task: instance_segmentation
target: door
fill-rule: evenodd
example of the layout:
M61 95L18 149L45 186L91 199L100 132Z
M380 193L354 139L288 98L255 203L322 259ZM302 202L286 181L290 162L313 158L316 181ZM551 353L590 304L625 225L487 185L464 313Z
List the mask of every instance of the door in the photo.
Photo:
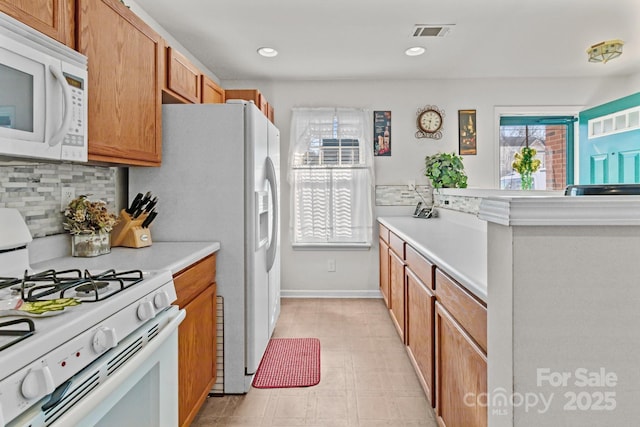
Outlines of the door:
M246 160L245 181L248 187L245 202L247 217L247 241L245 245L245 252L247 263L246 298L246 318L247 330L245 335L246 343L246 375L254 374L263 355L269 340L269 279L267 266L268 220L268 186L267 175L268 137L267 118L259 112L255 105L246 102L245 107L245 133L246 137L245 146Z
M640 92L584 111L579 114L580 150L579 165L580 173L579 184L640 183L640 145L638 141L640 137Z
M280 239L281 234L280 229L280 138L279 130L272 123L268 122L268 156L267 163L271 165L266 169L269 171L268 176L270 200L269 207L269 238L267 252L267 266L269 278L269 336L272 336L280 311L280 286L281 280L280 257L281 246Z

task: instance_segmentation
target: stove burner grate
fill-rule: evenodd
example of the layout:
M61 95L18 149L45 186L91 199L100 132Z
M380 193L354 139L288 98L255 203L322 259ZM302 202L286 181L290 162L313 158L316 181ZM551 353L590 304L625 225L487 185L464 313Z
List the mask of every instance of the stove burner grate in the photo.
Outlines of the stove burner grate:
M16 285L21 283L21 280L17 278L11 277L13 278L4 277L0 277L0 289L2 289Z
M1 351L19 342L34 334L35 328L34 322L30 319L23 318L21 319L12 320L8 321L0 322L0 336L7 337L16 337L16 338L0 346L0 351ZM21 329L4 329L19 324L26 324L29 330Z

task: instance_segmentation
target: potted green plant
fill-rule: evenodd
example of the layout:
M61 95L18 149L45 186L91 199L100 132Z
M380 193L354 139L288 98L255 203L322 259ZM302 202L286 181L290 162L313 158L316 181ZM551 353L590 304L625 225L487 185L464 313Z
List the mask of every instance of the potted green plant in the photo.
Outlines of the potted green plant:
M425 176L429 178L433 188L467 188L467 177L464 168L462 157L453 153L438 153L430 156L426 156L425 161Z

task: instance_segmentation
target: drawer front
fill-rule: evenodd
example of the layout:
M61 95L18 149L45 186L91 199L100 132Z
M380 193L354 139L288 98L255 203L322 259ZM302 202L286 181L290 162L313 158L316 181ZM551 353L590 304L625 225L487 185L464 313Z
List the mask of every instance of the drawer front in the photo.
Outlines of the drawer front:
M216 256L213 254L175 274L173 278L176 289L177 297L177 304L182 308L196 297L215 281Z
M404 261L405 255L405 242L399 237L392 232L389 232L389 245L392 250Z
M487 311L485 306L466 291L457 283L446 275L440 270L436 268L436 298L459 323L485 352L487 351Z
M431 263L408 244L405 246L405 252L406 264L417 277L429 288L433 290L434 288L433 273L436 267Z
M384 242L388 244L389 242L389 233L390 233L388 228L381 224L379 224L379 236Z

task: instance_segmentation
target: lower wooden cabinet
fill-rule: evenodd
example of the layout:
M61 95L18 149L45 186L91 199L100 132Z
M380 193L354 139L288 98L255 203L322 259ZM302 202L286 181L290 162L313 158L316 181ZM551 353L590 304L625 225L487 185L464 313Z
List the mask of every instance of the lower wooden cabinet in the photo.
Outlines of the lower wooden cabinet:
M427 397L435 408L439 427L483 427L488 425L486 405L478 404L476 398L482 403L487 389L487 305L392 231L380 224L379 230L380 256L380 288L391 318L406 346L407 352Z
M408 352L422 386L432 406L435 402L433 393L435 384L434 361L434 321L435 293L428 287L408 267L405 269L406 283L406 323L405 340Z
M404 342L405 328L405 282L404 261L393 250L389 250L389 256L390 261L389 268L390 272L389 276L390 284L390 300L391 302L390 313L402 341Z
M389 266L390 262L389 257L389 247L385 241L380 238L379 241L379 257L380 263L379 274L380 290L385 303L390 308L389 270Z
M470 336L439 302L435 304L436 368L436 411L438 422L441 427L480 427L487 426L487 405L478 405L476 399L482 402L482 395L487 392L487 356Z
M213 284L183 308L186 310L186 317L179 328L179 426L189 426L204 402L216 379L216 285Z
M179 339L178 360L179 370L178 374L179 394L179 427L189 426L197 414L208 395L216 380L216 285L215 281L216 259L215 254L203 259L174 275L174 281L178 298L176 303L186 311L186 317L178 328Z

